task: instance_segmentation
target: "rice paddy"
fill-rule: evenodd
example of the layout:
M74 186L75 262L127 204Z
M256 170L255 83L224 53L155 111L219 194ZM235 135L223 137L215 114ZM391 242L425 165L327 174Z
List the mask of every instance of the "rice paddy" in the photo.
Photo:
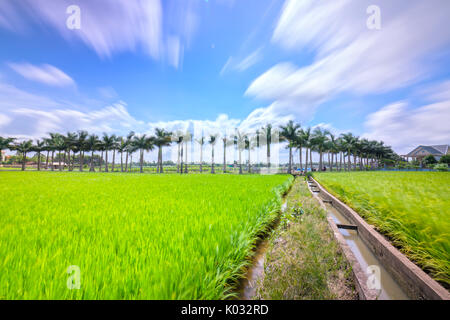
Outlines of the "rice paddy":
M288 188L292 179L285 175L264 176L260 175L157 175L64 173L54 172L1 172L0 179L0 299L224 299L234 296L234 287L248 262L256 239L277 216L281 205L281 194ZM80 271L80 289L68 289L68 266L78 266Z
M445 172L342 172L340 173L315 173L314 177L332 193L353 208L365 218L368 223L373 225L382 233L389 237L392 242L413 261L420 266L448 288L450 287L450 174Z

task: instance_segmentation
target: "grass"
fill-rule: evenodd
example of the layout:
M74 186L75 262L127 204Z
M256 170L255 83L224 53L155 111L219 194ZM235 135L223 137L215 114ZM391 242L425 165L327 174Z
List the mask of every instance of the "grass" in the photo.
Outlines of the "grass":
M389 237L392 242L396 246L412 260L448 288L450 287L450 174L445 172L355 172L351 173L315 173L315 178L332 193L356 210L368 223L373 225L382 233Z
M254 175L237 176L233 175L161 175L28 172L1 172L0 180L0 299L221 299L233 296L233 286L243 273L257 236L277 217L281 202L280 193L287 189L291 179L285 175L266 176ZM67 268L72 265L79 266L81 271L81 290L67 289Z
M341 251L339 245L335 240L327 221L325 212L311 196L303 179L297 178L286 199L287 207L280 223L280 227L274 233L271 238L271 244L266 256L265 269L265 275L257 291L257 298L283 300L290 299L308 300L329 299L357 299L357 294L354 288L351 272L351 268Z

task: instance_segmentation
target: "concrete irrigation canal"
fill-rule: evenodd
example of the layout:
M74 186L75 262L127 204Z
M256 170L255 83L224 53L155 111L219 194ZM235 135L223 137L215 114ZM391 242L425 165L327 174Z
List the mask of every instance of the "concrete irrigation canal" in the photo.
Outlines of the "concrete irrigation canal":
M360 299L381 299L385 300L410 299L419 299L446 300L450 299L450 295L447 290L429 276L392 245L371 226L364 221L356 212L332 195L313 179L308 181L308 187L312 194L327 212L330 226L333 230L336 238L352 266L355 283Z

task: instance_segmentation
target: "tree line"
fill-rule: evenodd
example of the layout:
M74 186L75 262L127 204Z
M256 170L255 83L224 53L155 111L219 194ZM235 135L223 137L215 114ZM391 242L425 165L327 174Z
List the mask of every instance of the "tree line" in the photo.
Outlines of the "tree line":
M348 171L367 168L372 164L380 165L382 161L388 160L393 161L399 158L392 149L381 141L376 141L357 137L351 133L347 133L337 136L329 131L320 127L312 128L303 128L297 123L290 121L285 125L275 128L270 123L252 134L244 133L236 129L233 135L223 135L220 139L218 134L211 134L194 140L200 147L200 172L203 172L203 149L205 144L211 145L211 173L215 173L214 148L218 141L222 140L223 148L223 172L227 172L226 165L227 146L234 146L238 153L239 174L243 174L242 152L247 151L248 172L252 172L251 151L255 149L264 148L267 158L267 166L271 168L271 144L285 142L289 150L288 173L293 173L294 163L293 154L296 149L299 155L299 168L305 171L313 169L312 153L316 152L319 156L318 171L326 170L326 164L330 170L336 169ZM136 135L133 131L123 137L104 133L101 137L95 134L90 134L86 131L69 132L65 135L58 133L50 133L44 139L18 141L18 139L0 137L0 151L5 150L17 151L22 156L22 170L26 170L26 157L28 153L33 152L37 153L37 171L42 169L41 157L45 157L45 169L54 171L56 166L54 162L56 154L58 161L57 166L60 171L66 166L70 172L76 169L76 158L78 154L78 170L83 171L86 164L90 172L96 171L94 164L94 156L96 152L100 154L100 166L99 171L109 172L110 168L108 156L112 151L112 159L111 172L119 166L116 156L120 154L120 172L128 172L131 168L133 154L138 153L141 173L143 173L144 153L157 149L157 173L163 173L163 148L169 146L173 143L177 144L177 173L188 173L187 157L188 149L188 143L193 141L193 135L188 132L170 132L160 128L156 128L153 135ZM89 163L85 163L85 156L90 153ZM105 167L101 166L104 158Z

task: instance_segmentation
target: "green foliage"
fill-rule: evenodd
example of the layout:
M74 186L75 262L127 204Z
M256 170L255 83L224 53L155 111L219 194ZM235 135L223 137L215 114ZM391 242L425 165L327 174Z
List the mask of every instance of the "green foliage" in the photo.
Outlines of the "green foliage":
M443 163L449 165L450 165L450 154L449 154L442 156L439 161L439 163Z
M448 165L445 163L439 163L434 166L434 169L438 171L444 172L448 171Z
M221 299L230 297L233 287L247 265L256 239L277 216L281 205L281 193L287 189L293 178L285 175L264 176L260 175L158 175L81 173L17 172L2 172L0 182L0 299ZM67 268L72 265L80 266L81 273L81 290L67 289Z
M450 285L450 187L450 177L449 173L429 172L356 172L354 173L316 173L316 179L331 192L352 207L380 231L390 237L395 245L399 246L403 252L424 269L430 272L435 279Z
M437 163L437 161L434 156L430 155L426 156L423 160L423 162L426 166L430 166Z

